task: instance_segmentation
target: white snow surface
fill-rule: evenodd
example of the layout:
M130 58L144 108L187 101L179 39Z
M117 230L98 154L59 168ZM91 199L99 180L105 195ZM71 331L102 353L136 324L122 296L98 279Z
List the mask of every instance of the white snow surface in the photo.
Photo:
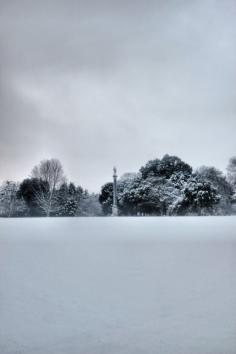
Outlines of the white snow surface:
M168 217L122 218L46 218L0 219L0 354L236 354L236 217Z

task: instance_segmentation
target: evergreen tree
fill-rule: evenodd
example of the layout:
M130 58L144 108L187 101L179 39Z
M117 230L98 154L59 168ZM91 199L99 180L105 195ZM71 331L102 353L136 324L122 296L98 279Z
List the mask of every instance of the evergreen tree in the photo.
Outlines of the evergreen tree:
M111 182L107 183L103 186L102 186L100 195L99 196L99 201L101 204L104 215L110 215L112 212L113 194L113 183L109 183Z
M213 184L194 174L187 182L183 190L183 195L176 200L174 211L179 215L193 214L196 215L210 215L214 213L214 209L215 205L219 203L220 199L220 195L217 193L217 189L213 185Z
M49 192L49 186L47 182L36 178L30 178L23 180L23 181L20 185L17 195L18 198L23 198L25 202L29 209L29 215L32 216L40 216L45 215L47 214L44 208L43 200L41 203L37 197L39 194L44 199L43 197L45 196L46 203L45 208L47 209L48 204L47 201L47 196Z
M217 192L220 196L220 198L219 202L215 207L215 213L220 215L225 214L230 214L232 211L232 198L233 192L232 188L230 184L226 179L222 172L213 167L211 167L201 166L195 173L206 181L210 182L216 188Z

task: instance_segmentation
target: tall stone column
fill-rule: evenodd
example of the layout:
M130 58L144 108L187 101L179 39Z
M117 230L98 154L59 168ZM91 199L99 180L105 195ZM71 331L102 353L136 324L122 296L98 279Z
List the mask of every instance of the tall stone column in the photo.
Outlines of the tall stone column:
M118 211L117 194L117 170L115 166L113 169L114 174L113 172L113 201L112 212L112 216L118 216Z

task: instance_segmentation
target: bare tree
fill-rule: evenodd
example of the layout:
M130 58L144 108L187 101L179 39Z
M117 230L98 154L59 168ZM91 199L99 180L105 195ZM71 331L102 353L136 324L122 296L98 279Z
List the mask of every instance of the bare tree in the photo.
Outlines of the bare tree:
M232 157L229 161L229 163L227 167L227 173L228 171L227 177L230 183L234 186L236 186L236 156Z
M233 203L236 204L236 155L229 160L229 163L227 167L227 177L228 181L232 187L233 191Z
M61 183L65 181L65 179L63 169L61 164L59 160L57 159L52 159L48 160L42 160L38 165L34 167L31 173L32 178L37 178L42 180L48 183L50 191L51 190L53 190L57 188Z
M34 198L38 206L43 212L46 216L50 216L51 213L56 210L56 203L55 192L51 193L48 187L48 183L39 180L39 182L37 186L37 188L33 188Z
M47 183L48 187L48 191L44 188L40 188L39 190L35 190L35 198L40 208L44 211L47 216L50 216L51 212L55 210L55 198L56 190L65 180L65 178L62 166L58 159L52 159L48 160L42 160L38 165L34 167L31 173L31 176Z

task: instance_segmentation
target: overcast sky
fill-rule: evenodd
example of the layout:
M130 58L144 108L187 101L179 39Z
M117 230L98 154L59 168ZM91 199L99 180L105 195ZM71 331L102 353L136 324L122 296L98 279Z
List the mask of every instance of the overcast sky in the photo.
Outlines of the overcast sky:
M53 157L59 158L69 179L93 191L99 191L100 186L111 179L113 165L117 165L119 174L136 171L147 161L167 153L177 155L195 167L202 165L214 165L223 170L231 156L236 154L236 0L115 0L56 0L52 1L0 0L0 179L22 180L41 159Z

